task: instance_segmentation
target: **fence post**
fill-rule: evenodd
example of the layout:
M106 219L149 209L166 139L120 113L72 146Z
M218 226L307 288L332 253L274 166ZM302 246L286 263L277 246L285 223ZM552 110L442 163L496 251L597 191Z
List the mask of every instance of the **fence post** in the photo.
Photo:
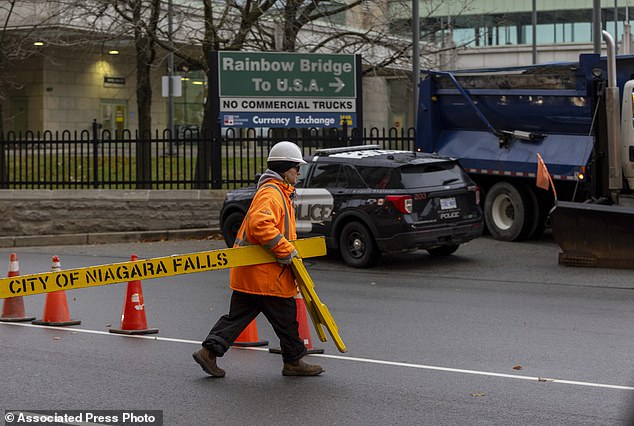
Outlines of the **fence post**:
M222 139L216 139L215 136L212 140L211 165L212 175L212 189L222 189L222 146L221 148Z
M213 143L213 138L207 139L206 137L198 138L197 145L198 145L196 161L195 172L196 189L207 189L209 181L209 173L211 149L210 144Z
M92 131L93 153L93 185L96 190L99 184L98 175L98 124L96 118L92 121Z
M0 131L0 188L5 189L9 188L8 170L8 166L7 162L6 153L7 148L4 135L4 131L3 127Z
M151 132L149 129L147 131L138 129L136 133L136 189L152 189L152 164L151 141L152 137ZM173 137L170 130L170 139Z
M348 137L348 125L347 121L344 121L342 125L341 133L342 139L342 146L350 146L350 141Z

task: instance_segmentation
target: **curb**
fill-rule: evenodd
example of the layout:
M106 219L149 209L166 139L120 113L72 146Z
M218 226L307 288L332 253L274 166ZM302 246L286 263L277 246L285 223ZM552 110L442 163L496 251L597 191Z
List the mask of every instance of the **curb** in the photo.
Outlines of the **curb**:
M104 244L128 242L151 242L175 240L198 239L222 239L219 228L197 228L191 229L118 232L66 234L32 235L0 237L0 248L64 245L81 245Z

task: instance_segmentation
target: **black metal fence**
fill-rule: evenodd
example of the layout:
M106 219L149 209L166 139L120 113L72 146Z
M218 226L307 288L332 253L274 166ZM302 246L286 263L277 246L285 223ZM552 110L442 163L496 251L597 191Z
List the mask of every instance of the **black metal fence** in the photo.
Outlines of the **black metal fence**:
M252 184L258 174L265 170L267 154L271 146L282 139L296 142L307 156L319 148L369 144L377 144L386 149L414 150L415 129L365 129L362 135L338 130L308 129L270 129L264 133L251 129L226 129L219 140L200 134L196 129L177 131L172 138L170 130L158 131L141 138L138 134L125 130L121 132L100 131L95 127L91 130L77 131L8 133L0 136L0 189L182 189L235 188Z

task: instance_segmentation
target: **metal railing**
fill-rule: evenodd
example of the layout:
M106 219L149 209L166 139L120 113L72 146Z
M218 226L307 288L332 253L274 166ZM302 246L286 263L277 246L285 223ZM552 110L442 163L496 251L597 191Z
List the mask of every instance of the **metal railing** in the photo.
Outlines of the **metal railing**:
M11 189L176 189L236 188L254 183L256 175L266 170L266 158L270 147L280 140L292 140L302 147L304 155L310 155L319 148L367 144L377 144L386 149L414 150L415 129L365 129L362 135L335 130L303 129L270 129L266 132L258 132L253 129L227 129L220 140L203 136L195 128L176 133L172 138L170 130L158 131L144 137L126 130L119 132L101 131L93 127L94 130L50 132L10 132L0 136L0 188Z

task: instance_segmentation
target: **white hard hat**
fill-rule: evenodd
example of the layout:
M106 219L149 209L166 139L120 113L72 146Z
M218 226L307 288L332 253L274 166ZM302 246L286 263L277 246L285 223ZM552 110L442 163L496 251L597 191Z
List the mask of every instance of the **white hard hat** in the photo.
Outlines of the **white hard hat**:
M301 149L294 143L289 141L282 141L275 144L271 149L267 161L270 162L282 161L287 162L292 162L302 164L306 164L302 157Z

